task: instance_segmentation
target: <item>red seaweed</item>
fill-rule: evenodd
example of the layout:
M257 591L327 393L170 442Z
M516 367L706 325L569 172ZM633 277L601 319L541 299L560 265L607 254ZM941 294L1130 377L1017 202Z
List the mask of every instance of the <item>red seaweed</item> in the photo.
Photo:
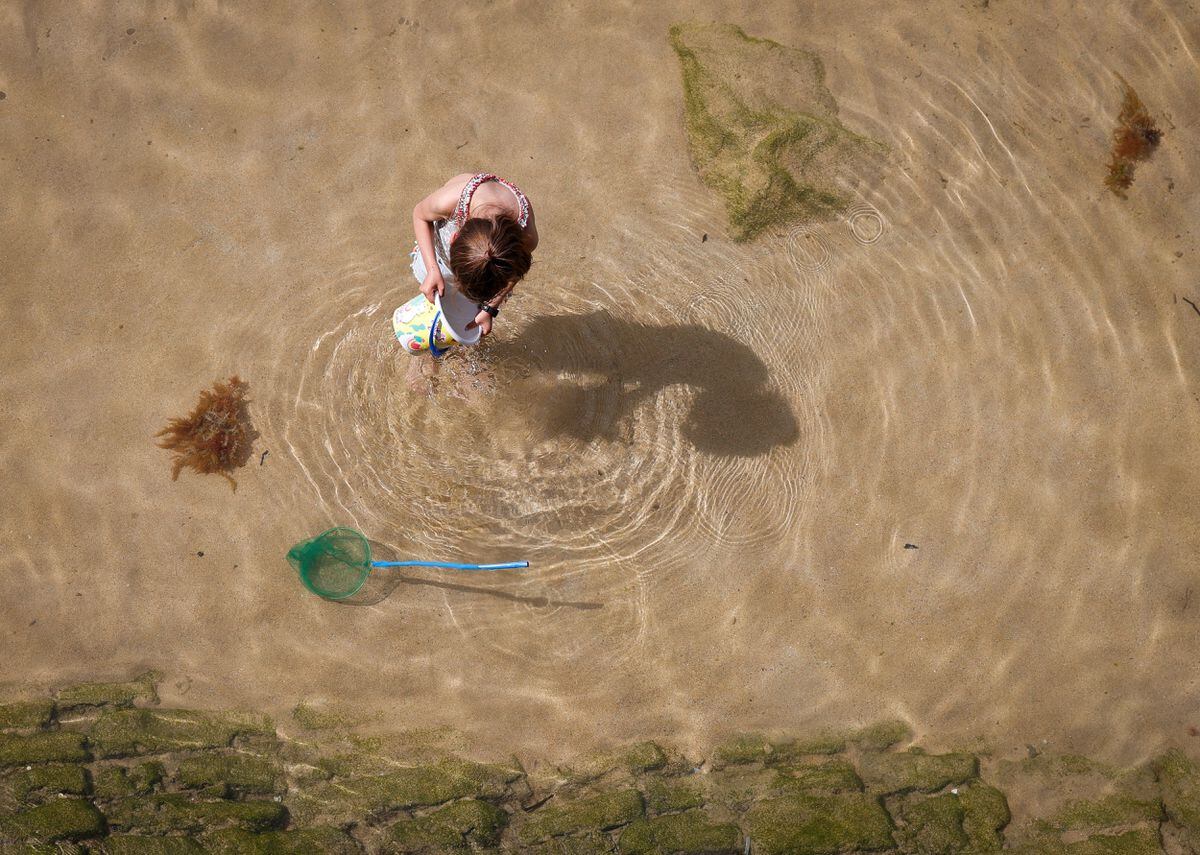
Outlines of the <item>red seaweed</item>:
M1131 86L1122 79L1125 89L1124 99L1118 119L1118 124L1113 133L1113 144L1105 184L1119 197L1126 198L1125 192L1132 184L1136 163L1148 159L1160 143L1162 133Z
M211 390L201 391L197 406L186 416L172 419L154 436L162 438L158 445L173 452L172 480L176 480L185 466L203 474L216 473L227 479L236 491L237 484L229 472L244 465L250 459L253 442L259 435L252 426L245 395L250 386L235 375L225 382L216 382Z

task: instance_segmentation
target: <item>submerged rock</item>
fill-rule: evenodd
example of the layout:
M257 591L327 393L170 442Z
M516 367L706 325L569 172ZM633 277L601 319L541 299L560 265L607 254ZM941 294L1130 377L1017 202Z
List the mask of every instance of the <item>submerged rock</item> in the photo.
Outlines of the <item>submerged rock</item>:
M826 218L847 206L844 186L853 180L853 170L882 155L883 146L847 129L837 119L837 104L825 86L822 62L812 53L748 35L733 25L685 23L672 26L669 37L682 65L685 121L691 157L704 183L724 196L733 239L749 240L773 225Z

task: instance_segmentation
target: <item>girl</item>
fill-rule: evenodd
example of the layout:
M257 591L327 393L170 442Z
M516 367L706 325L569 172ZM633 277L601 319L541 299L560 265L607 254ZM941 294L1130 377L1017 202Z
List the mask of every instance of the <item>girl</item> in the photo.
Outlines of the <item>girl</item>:
M412 211L416 244L412 252L412 269L421 286L420 290L430 302L448 286L455 287L464 295L478 304L480 310L470 327L478 326L484 336L490 332L493 320L519 280L527 274L539 239L532 209L524 194L513 184L491 173L459 174L419 202Z

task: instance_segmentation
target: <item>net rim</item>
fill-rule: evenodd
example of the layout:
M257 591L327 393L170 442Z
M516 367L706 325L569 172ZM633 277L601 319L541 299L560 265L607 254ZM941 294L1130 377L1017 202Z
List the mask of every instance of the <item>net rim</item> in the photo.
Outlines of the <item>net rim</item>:
M370 574L370 547L365 535L355 529L339 526L335 526L310 539L306 544L310 544L332 534L353 536L361 541L366 558L365 566L360 574L359 582L349 592L335 595L319 589L313 584L305 570L304 563L300 562L297 572L303 585L311 592L322 598L330 600L343 600L353 596L358 593L366 582Z

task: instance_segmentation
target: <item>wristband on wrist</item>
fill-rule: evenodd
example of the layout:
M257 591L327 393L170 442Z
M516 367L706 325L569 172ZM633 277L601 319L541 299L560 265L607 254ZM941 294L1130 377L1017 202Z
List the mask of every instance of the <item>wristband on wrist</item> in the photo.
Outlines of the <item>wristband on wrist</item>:
M485 312L493 318L497 318L501 310L497 307L482 303L479 306L480 310Z

